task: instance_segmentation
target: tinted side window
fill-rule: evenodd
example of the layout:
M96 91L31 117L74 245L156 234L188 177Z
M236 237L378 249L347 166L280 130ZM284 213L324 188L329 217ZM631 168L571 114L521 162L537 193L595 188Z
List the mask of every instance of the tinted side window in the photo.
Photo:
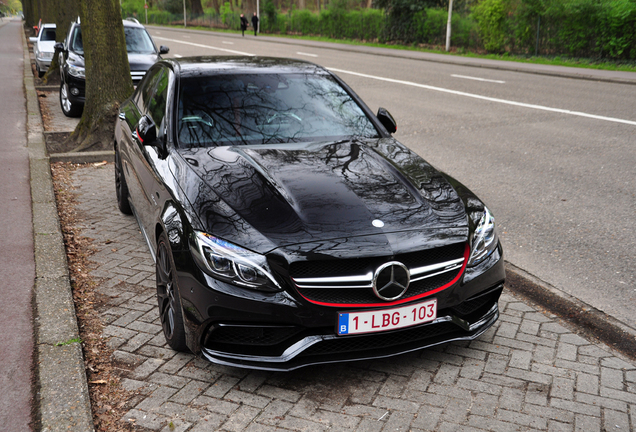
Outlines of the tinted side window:
M142 114L148 112L151 99L153 95L157 83L161 77L163 70L161 67L156 67L150 69L137 89L134 99L139 109Z
M158 78L156 81L157 83L154 94L151 98L148 111L156 126L160 127L164 118L166 111L167 93L168 91L169 75L163 67L161 73L157 74Z

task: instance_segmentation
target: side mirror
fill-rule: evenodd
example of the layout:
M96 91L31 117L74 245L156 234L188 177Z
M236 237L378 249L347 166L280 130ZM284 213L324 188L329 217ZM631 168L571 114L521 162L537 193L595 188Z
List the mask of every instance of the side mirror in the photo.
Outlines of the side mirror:
M56 42L54 46L55 51L64 51L64 44L61 42Z
M29 42L34 43L36 43L38 38L36 37L29 37Z
M397 124L393 118L390 112L388 112L385 108L379 107L376 116L380 122L384 126L388 133L392 134L397 131Z
M384 108L380 107L376 115L377 118L390 134L394 134L397 130L397 123L388 111Z
M136 130L139 141L144 145L156 145L157 138L156 131L156 126L148 116L144 115L139 121Z
M157 134L157 127L148 115L144 115L139 121L136 128L137 136L142 145L155 147L161 156L165 151L165 139L163 135L159 136Z
M169 53L169 47L161 45L159 51L160 54L165 54Z

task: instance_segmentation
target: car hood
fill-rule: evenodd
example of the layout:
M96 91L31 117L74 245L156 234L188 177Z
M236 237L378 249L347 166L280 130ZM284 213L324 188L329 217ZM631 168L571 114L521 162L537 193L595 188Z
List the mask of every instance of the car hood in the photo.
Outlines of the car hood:
M38 51L41 52L48 52L53 53L56 51L55 50L54 46L56 42L54 41L38 41L37 45L38 47Z
M144 54L128 53L128 58L130 66L130 71L146 71L156 62L161 59L158 54Z
M173 166L173 172L202 226L209 233L262 253L281 247L290 252L304 254L329 250L331 255L338 255L340 250L381 253L383 248L390 254L420 247L423 241L443 244L467 240L468 220L463 202L446 177L409 149L393 139L375 139L319 143L290 144L271 146L243 146L180 150L181 159Z

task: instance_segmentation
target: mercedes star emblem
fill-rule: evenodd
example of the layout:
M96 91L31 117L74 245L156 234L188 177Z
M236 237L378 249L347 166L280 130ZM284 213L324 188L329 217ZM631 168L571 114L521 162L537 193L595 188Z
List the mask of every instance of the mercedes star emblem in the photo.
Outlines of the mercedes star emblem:
M391 301L400 298L406 291L410 282L410 274L408 268L403 264L397 261L393 261L384 264L378 268L375 272L373 280L373 293L379 298L386 301Z

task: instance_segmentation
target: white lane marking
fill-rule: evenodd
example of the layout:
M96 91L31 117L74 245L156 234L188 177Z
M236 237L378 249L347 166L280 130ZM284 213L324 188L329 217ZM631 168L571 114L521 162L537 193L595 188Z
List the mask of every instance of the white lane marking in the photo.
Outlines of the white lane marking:
M226 52L233 54L251 56L255 56L255 54L248 53L232 50L214 47L212 46L177 40L166 38L160 37L156 37L156 39L164 40L170 42L179 43L208 49Z
M486 82L499 83L505 83L505 81L498 80L494 80L481 78L468 76L453 74L451 74L451 77L473 80Z
M223 44L233 45L235 43L228 41L222 41Z
M306 56L314 57L318 57L318 55L309 53L300 52L296 52L296 54Z
M174 57L178 58L182 58L183 56L178 54L174 54Z
M529 104L506 100L457 91L406 81L387 78L338 69L326 67L331 71L383 81L417 87L441 92L499 103L516 106L546 111L577 116L612 122L627 124L636 126L636 121L627 120L609 117L595 115L581 112L548 107L539 105Z

